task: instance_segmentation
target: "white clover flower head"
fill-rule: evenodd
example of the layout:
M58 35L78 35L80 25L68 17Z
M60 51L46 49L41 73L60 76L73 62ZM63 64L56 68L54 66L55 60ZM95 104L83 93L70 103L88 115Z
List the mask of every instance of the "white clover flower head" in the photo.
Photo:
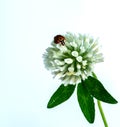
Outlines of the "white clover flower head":
M55 78L56 77L58 76L62 81L65 85L72 84L77 84L84 80L89 76L92 75L93 69L95 64L101 62L103 62L103 56L101 52L99 50L98 40L95 40L91 37L87 35L82 35L80 34L76 35L71 33L67 33L64 35L65 39L65 44L64 46L60 44L55 44L54 41L51 43L51 47L47 48L46 51L43 56L45 65L45 67L51 71Z

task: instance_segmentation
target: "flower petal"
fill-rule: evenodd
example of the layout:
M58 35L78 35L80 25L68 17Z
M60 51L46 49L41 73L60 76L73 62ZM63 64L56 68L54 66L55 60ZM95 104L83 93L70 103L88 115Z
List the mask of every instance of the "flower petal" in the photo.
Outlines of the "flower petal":
M69 58L68 58L64 59L64 61L65 63L69 64L73 63L73 59Z

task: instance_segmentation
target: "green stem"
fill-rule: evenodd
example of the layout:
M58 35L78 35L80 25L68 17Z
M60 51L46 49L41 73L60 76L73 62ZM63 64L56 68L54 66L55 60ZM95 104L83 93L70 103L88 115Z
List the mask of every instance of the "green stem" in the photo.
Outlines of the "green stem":
M103 111L101 103L98 99L97 101L99 110L103 121L105 127L108 127L108 125Z
M108 124L105 116L102 108L101 102L98 100L97 101L99 110L103 121L105 127L108 127ZM93 71L92 73L93 77L97 79L97 77L95 73Z

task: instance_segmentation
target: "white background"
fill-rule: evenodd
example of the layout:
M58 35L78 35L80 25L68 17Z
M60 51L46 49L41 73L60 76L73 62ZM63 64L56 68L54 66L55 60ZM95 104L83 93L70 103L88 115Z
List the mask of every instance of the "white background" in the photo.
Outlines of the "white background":
M50 44L53 38L57 34L63 34L68 31L75 33L89 34L95 37L99 37L100 44L101 44L105 59L105 62L95 66L95 72L108 91L120 102L120 59L120 5L119 0L0 0L0 127L99 127L104 127L103 123L100 116L98 109L96 104L96 116L94 124L89 124L85 119L78 105L77 99L75 94L66 102L55 108L51 109L46 108L47 103L50 97L60 84L60 81L54 80L49 72L44 68L42 56L45 50ZM103 107L105 113L110 127L120 127L120 104L113 105L109 104L102 103Z

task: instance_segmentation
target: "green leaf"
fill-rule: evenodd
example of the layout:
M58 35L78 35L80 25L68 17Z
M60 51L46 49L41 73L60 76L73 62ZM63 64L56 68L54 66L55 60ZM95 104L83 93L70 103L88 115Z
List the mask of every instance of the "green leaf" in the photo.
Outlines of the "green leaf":
M88 122L93 123L94 122L95 114L95 110L93 97L90 95L85 85L84 86L84 81L82 81L82 82L78 84L77 91L77 96L79 104L84 115L88 121Z
M88 79L85 80L85 84L88 90L91 94L93 96L97 99L107 103L116 104L117 102L110 94L104 87L101 82L97 79L93 77L89 76Z
M49 101L47 107L48 108L52 108L64 102L70 98L74 91L75 87L75 85L69 85L65 86L62 84L52 96Z

